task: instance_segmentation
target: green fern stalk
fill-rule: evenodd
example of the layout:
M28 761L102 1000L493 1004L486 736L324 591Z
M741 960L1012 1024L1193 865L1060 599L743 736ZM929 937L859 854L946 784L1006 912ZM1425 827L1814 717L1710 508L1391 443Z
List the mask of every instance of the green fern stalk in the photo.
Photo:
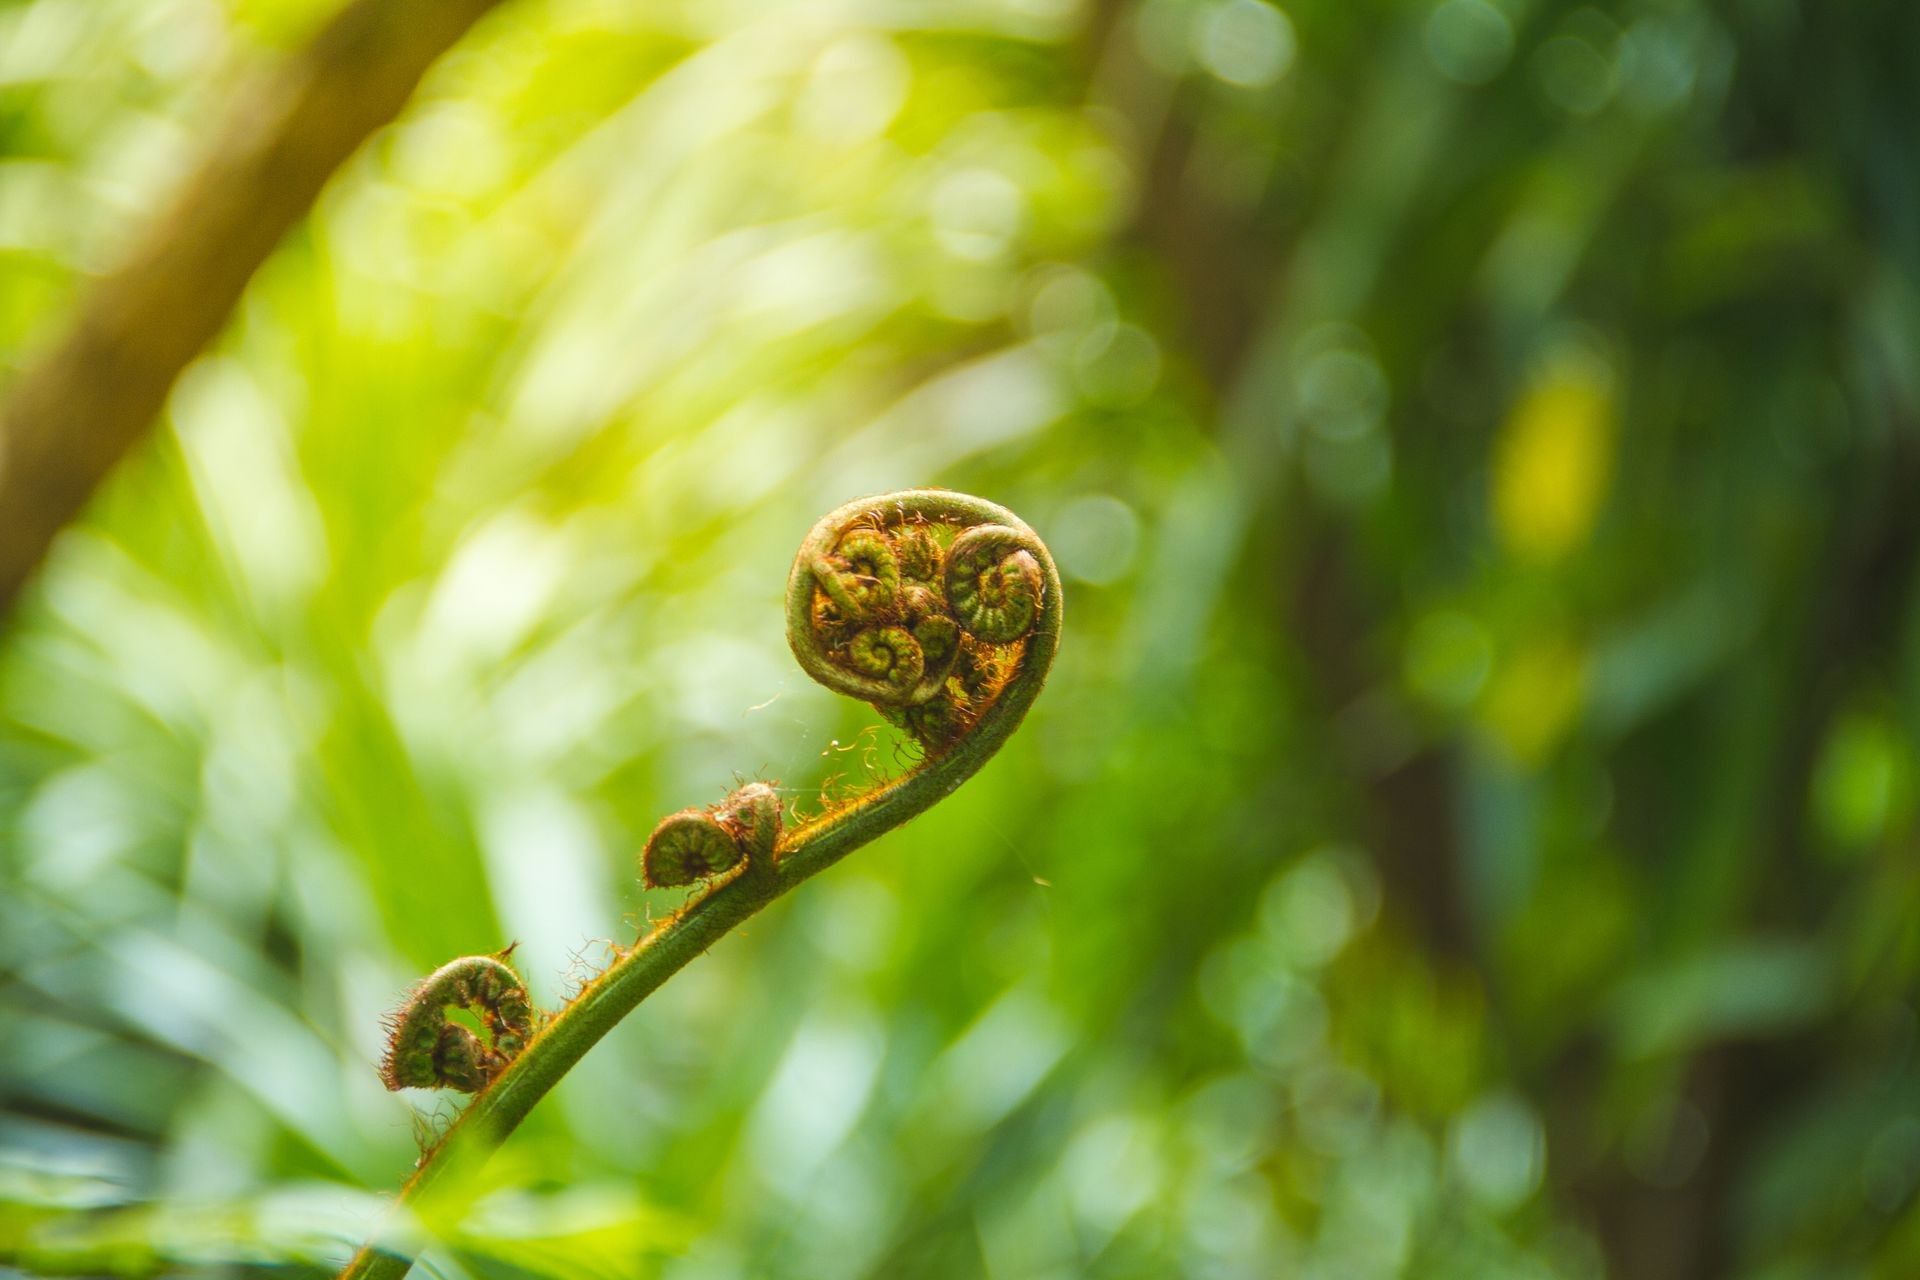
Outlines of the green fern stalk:
M395 1229L364 1245L341 1273L342 1280L393 1280L411 1268L414 1239L398 1225L438 1187L459 1186L587 1051L668 978L765 905L948 796L987 762L1016 729L1042 688L1060 642L1061 586L1052 558L1037 535L1009 511L982 499L938 489L916 489L857 501L828 514L812 529L796 557L787 591L788 638L797 659L816 681L869 702L921 744L923 759L904 775L788 831L766 784L749 784L712 809L672 814L657 827L641 859L649 885L706 884L691 902L636 943L524 1041L511 1033L485 1047L444 1017L447 1005L467 1003L491 1026L500 1021L500 999L514 999L502 955L485 964L457 961L488 981L427 981L390 1021L395 1038L384 1073L390 1085L429 1083L478 1091L466 1111L422 1159L398 1196Z

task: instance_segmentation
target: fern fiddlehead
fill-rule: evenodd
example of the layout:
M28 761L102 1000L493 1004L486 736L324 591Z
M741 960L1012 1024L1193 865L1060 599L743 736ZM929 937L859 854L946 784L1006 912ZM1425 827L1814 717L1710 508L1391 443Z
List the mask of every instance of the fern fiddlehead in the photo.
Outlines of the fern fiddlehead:
M535 1014L525 985L505 961L505 953L498 956L469 956L447 963L418 984L401 1007L387 1017L388 1051L379 1071L388 1089L446 1087L469 1093L478 1092L518 1053L533 1033ZM484 1042L469 1029L447 1018L450 1007L462 1007L477 1015L489 1037Z
M438 1145L426 1153L399 1198L410 1207L486 1157L585 1052L666 979L767 903L953 792L991 757L1016 729L1043 685L1059 643L1062 615L1060 581L1044 542L1010 511L981 499L945 490L919 488L850 503L821 519L804 539L789 575L786 602L789 644L803 669L824 686L870 703L922 748L914 767L853 801L789 828L777 794L767 783L748 783L711 808L684 810L661 820L640 854L642 879L653 888L703 884L685 908L661 923L551 1016L538 1020L521 992L517 1006L485 956L455 962L428 979L395 1019L396 1044L406 1028L405 1064L382 1069L392 1088L435 1074L454 1088L477 1082L476 1096ZM391 1234L365 1245L341 1272L342 1280L401 1277L411 1266L411 1245ZM489 1046L445 1018L450 1005L474 1007L493 1038ZM435 993L416 1021L406 1017L430 988Z
M763 869L772 858L784 821L778 793L767 783L755 782L735 790L721 804L708 809L684 809L662 820L644 846L641 857L642 880L650 888L681 887L731 870L743 862Z
M797 659L810 676L830 688L866 700L930 751L942 750L968 731L1022 660L1021 647L1038 622L1046 599L1042 561L1050 562L1043 544L1025 525L968 519L980 513L954 505L958 496L923 490L909 503L904 497L853 504L827 516L813 528L795 561L787 596L788 638Z

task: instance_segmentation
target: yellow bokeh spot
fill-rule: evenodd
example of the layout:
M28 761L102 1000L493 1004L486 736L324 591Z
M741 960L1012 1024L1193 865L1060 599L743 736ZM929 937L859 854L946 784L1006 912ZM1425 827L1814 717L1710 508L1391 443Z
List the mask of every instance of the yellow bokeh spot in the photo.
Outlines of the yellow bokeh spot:
M1481 709L1485 728L1515 761L1524 765L1538 764L1559 743L1576 720L1584 702L1587 679L1586 657L1579 649L1562 639L1535 640L1501 663Z
M1611 380L1605 367L1593 360L1566 360L1552 366L1518 401L1503 428L1496 450L1492 493L1494 523L1501 542L1517 556L1536 561L1555 561L1587 542L1607 493L1612 465L1614 402Z

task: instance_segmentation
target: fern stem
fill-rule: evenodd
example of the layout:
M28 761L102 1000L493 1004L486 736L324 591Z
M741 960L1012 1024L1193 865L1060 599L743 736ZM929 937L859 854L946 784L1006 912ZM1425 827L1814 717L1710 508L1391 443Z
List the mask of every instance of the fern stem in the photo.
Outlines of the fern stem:
M934 748L917 769L784 835L771 866L750 862L728 880L718 883L625 952L543 1027L475 1099L439 1143L427 1153L399 1194L397 1210L417 1209L433 1188L479 1166L588 1050L672 975L770 902L948 796L985 764L1012 735L1043 686L1059 644L1062 615L1060 584L1055 566L1036 535L1008 511L984 500L944 490L912 490L847 505L820 521L797 559L788 592L790 641L811 673L822 649L809 624L816 561L821 551L863 520L892 517L990 527L1017 535L1019 549L1031 554L1039 573L1038 612L1010 677L960 735ZM413 1262L411 1238L377 1238L363 1246L340 1274L341 1280L393 1280L406 1275Z

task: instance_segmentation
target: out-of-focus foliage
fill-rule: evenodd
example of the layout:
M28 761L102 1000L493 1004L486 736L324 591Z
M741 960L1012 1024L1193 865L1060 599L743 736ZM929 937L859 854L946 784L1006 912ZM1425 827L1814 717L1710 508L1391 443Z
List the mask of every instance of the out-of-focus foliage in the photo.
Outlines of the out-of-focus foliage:
M901 767L892 737L800 676L780 634L784 569L813 518L854 494L925 482L974 490L1026 515L1069 575L1067 640L1051 687L1008 751L956 797L775 909L668 986L575 1071L490 1170L497 1187L433 1260L440 1276L1462 1277L1907 1277L1919 1271L1919 778L1920 8L1826 0L1288 0L513 1L443 65L258 278L221 349L189 371L157 435L66 538L0 651L0 1257L29 1270L201 1273L340 1258L451 1103L380 1090L377 1017L418 973L511 940L544 1003L675 896L640 894L631 857L655 817L767 772L805 806L822 782ZM324 0L16 0L0 5L0 347L16 365L179 174L236 84L323 16Z

